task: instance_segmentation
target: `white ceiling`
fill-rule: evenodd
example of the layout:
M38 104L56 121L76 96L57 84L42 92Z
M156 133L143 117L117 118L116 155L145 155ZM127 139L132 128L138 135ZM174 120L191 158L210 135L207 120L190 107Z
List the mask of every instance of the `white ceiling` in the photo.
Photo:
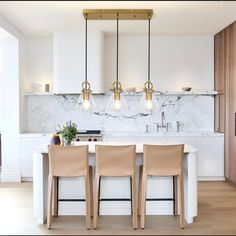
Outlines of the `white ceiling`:
M236 20L236 2L226 1L148 1L18 1L0 1L0 14L17 27L28 36L47 36L58 30L70 30L76 28L80 28L84 27L84 20L82 14L83 9L130 8L136 9L143 8L150 8L154 10L154 14L151 22L152 26L151 31L153 35L213 35ZM146 34L147 30L147 21L122 21L120 24L120 31L125 34ZM89 29L101 30L110 33L115 32L116 27L114 21L89 21L88 25Z

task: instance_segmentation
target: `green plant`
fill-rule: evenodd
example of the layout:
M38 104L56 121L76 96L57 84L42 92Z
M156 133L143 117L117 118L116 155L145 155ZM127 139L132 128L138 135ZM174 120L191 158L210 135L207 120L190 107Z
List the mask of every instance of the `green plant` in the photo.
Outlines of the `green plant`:
M65 141L66 146L67 145L70 145L72 140L75 138L77 131L77 125L75 123L71 123L71 120L69 123L68 121L65 125L61 126L63 127L59 126L60 130L57 132L63 137Z

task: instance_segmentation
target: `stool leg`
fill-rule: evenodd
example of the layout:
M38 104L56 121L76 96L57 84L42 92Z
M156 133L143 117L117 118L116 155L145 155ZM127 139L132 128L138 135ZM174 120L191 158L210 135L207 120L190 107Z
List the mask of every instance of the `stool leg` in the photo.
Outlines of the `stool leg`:
M137 229L137 207L136 200L137 202L136 186L136 178L134 174L132 177L132 202L133 216L132 214L133 220L133 228L136 229Z
M54 176L50 175L48 177L48 201L47 205L48 203L47 208L47 228L50 229L51 229L52 219L52 192L53 188L52 190L53 184L53 177Z
M175 201L174 210L176 217L178 214L178 176L174 176L174 190L175 196L174 194Z
M138 208L138 214L140 217L141 213L141 201L142 187L142 178L143 170L143 166L140 166L139 173L139 193L138 197L139 201Z
M91 199L90 204L90 208L91 210L90 215L93 216L93 169L91 165L89 168L90 182L90 201Z
M130 196L131 202L130 200L131 204L131 215L133 215L133 200L132 187L132 177L130 177Z
M86 228L89 229L90 229L91 225L90 224L90 217L91 219L90 212L91 214L90 203L91 201L90 196L91 192L90 194L90 179L89 168L88 170L85 177L85 184L86 200Z
M147 177L144 173L142 176L142 186L141 201L141 224L140 224L142 229L144 229L145 225L146 209L146 195L147 181Z
M54 217L57 217L58 215L58 177L54 177L53 183L54 189L53 193L54 195L54 202L53 200L54 204Z
M98 190L98 217L100 214L100 197L101 183L101 175L99 178L99 182L98 187L99 185Z
M93 204L94 210L93 216L94 218L94 229L98 228L97 227L98 215L98 198L99 186L99 182L100 176L96 174L94 184L94 206Z
M181 210L180 223L180 227L183 229L185 226L185 212L184 197L184 177L182 173L179 177L180 183L180 187L181 203Z

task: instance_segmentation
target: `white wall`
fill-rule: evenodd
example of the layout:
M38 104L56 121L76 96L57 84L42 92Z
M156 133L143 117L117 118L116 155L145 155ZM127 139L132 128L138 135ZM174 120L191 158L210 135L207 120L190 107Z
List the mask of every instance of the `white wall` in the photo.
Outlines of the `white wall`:
M151 78L156 90L169 90L173 91L180 90L184 86L190 86L195 90L214 90L214 41L212 36L153 36L151 39ZM138 89L142 89L144 83L147 79L147 36L120 36L119 51L119 78L124 88L134 86L138 87ZM58 62L57 52L53 51L53 39L49 37L44 38L27 38L27 44L28 82L26 88L30 90L31 83L36 82L43 84L46 82L52 83L57 70L53 75L53 63ZM116 40L115 36L110 36L106 35L104 44L105 56L104 71L105 91L109 90L116 77ZM84 53L83 48L78 45L83 45L82 41L77 40L78 44L74 51L81 52L80 56L74 57L70 57L72 61L63 62L71 64L70 77L74 77L73 70L77 71L81 68L80 74L77 78L81 77L82 81L84 77ZM92 64L90 55L88 66L88 74L90 81L93 76L94 67L89 66ZM91 44L97 37L90 37L88 50L90 53ZM97 86L97 82L93 80L92 87ZM80 83L78 83L78 87L76 91L80 91ZM63 85L66 91L66 86L69 87L68 83ZM60 62L55 64L61 68ZM61 36L58 32L54 37ZM73 34L78 38L78 32ZM94 53L91 50L91 55Z
M2 28L12 35L15 39L14 43L6 42L5 49L9 48L9 52L6 52L6 58L5 63L8 63L4 67L9 69L4 72L4 78L2 75L2 87L1 100L3 105L2 108L3 121L2 124L3 125L2 132L2 166L1 181L20 181L19 149L19 134L21 130L25 129L27 122L27 116L25 111L24 86L27 78L26 74L25 45L25 38L24 34L20 31L13 25L4 18L0 16L0 27Z
M19 82L20 80L19 89L19 103L20 109L19 113L20 127L21 131L24 130L27 124L27 118L25 114L25 104L24 89L26 85L27 81L26 62L26 43L25 45L26 38L24 34L17 28L3 17L1 15L0 17L0 27L2 28L18 40L18 45L19 55L18 53L19 61Z
M85 69L85 50L84 29L81 31L76 30L72 31L64 31L54 32L54 43L53 47L54 55L54 93L62 93L75 94L81 92L81 85L84 81L85 75L84 67ZM94 31L88 30L88 52L87 57L88 76L88 80L91 84L91 88L94 93L100 93L104 92L104 46L104 33L100 31Z
M184 86L191 86L193 89L198 90L214 89L214 45L213 36L153 36L151 39L151 78L156 90L169 90L173 91L180 90ZM143 36L121 36L119 42L119 78L124 88L134 86L138 87L142 90L144 82L147 80L147 37ZM105 45L105 69L106 91L111 87L112 83L115 79L116 65L116 40L115 36L106 36Z
M1 80L2 84L1 91L1 103L2 112L1 117L2 125L1 129L2 135L2 170L1 181L20 181L19 164L19 134L20 130L19 113L19 68L18 45L18 39L8 39L0 43L2 58L2 73Z
M27 61L27 75L28 79L27 84L24 88L28 91L31 91L31 84L34 83L40 83L42 86L42 91L44 88L44 84L49 83L52 87L53 81L53 38L51 37L31 37L27 39L26 57Z

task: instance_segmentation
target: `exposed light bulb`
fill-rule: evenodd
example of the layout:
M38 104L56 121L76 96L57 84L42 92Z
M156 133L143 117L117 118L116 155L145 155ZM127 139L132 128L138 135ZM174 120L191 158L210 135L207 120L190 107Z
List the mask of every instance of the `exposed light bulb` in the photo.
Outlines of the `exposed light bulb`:
M152 100L148 100L150 99L146 100L146 109L148 110L152 110L153 105L152 104Z
M120 110L121 106L121 104L120 100L115 100L114 103L115 109L116 111Z
M84 110L88 111L87 110L89 109L90 105L89 100L85 99L83 101L83 106Z

